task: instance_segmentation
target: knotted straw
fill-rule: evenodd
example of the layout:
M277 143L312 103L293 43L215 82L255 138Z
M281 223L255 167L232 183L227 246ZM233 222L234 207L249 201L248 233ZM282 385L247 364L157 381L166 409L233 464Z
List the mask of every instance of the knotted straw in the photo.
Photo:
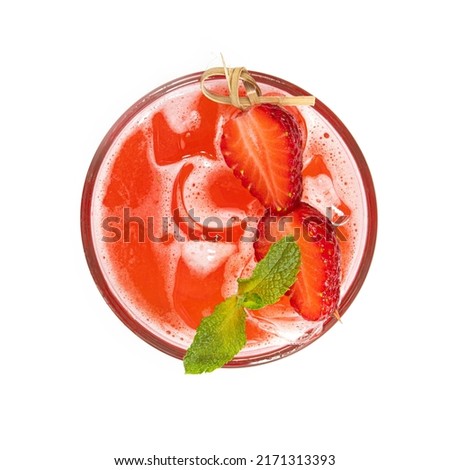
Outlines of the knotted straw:
M222 104L230 104L242 110L253 105L263 103L271 103L289 106L304 105L314 106L315 102L315 97L311 96L271 96L263 95L260 88L255 80L245 67L229 68L225 66L211 68L205 71L200 78L201 89L204 95L213 101ZM225 77L228 87L229 95L221 95L207 89L206 82L213 77ZM239 96L239 91L240 83L244 84L245 96Z

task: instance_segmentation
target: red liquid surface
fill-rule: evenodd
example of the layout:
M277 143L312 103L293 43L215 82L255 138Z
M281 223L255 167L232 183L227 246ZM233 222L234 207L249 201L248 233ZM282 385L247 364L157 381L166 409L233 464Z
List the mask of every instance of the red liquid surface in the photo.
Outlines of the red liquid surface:
M215 306L237 288L236 278L250 273L254 264L252 243L242 241L243 236L251 237L253 227L264 209L242 185L223 161L218 147L221 125L236 110L230 106L217 104L202 96L196 88L190 88L184 98L179 96L164 100L137 120L124 132L106 161L103 176L97 186L97 201L95 238L111 283L133 314L151 323L153 330L186 348L202 318L212 312ZM359 206L350 164L344 172L339 171L339 159L347 159L342 143L331 144L331 140L336 139L332 129L326 132L308 116L306 125L310 124L304 158L305 193L302 197L323 212L331 201L336 215L347 215L350 222L339 228L342 235L343 278L348 277L357 244L358 221L354 218ZM277 334L277 328L285 322L291 327L298 317L285 298L277 305L263 309L248 316L247 327L248 345L268 345ZM216 217L223 222L228 221L226 227L218 230L213 222L207 232L204 227L205 217ZM301 126L306 126L299 109L293 109ZM189 209L199 218L188 225ZM254 217L255 223L241 223L246 217ZM164 231L164 217L168 228ZM155 236L163 239L156 243Z

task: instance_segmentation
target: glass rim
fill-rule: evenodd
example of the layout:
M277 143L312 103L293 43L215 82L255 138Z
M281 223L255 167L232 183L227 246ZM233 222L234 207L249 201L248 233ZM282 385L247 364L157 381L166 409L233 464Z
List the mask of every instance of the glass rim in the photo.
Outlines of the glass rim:
M103 274L93 240L91 214L93 192L96 180L103 161L116 138L129 122L146 107L167 93L198 82L203 72L196 72L172 80L152 90L137 101L125 111L113 125L102 140L92 160L87 173L82 194L80 219L82 240L85 256L92 276L99 290L106 302L119 319L134 333L153 347L175 358L182 359L185 354L185 350L163 339L147 329L143 324L128 311L109 286ZM377 229L377 208L375 190L370 170L360 148L349 131L343 123L326 105L316 98L314 109L329 122L349 149L360 175L367 206L367 228L362 257L353 280L339 303L339 316L344 315L363 285L372 261L376 243ZM235 358L223 367L247 367L274 361L290 355L313 343L337 323L338 319L333 316L324 323L321 333L305 344L290 344L266 352L251 354ZM285 80L269 74L253 71L248 71L258 83L276 87L290 95L311 95L302 88Z

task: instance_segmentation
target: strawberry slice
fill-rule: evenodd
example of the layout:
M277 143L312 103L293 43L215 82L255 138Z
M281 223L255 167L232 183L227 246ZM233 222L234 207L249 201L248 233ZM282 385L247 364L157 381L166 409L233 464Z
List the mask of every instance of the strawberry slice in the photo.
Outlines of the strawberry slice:
M330 221L316 209L303 201L291 214L280 217L271 215L268 210L258 223L258 237L254 245L256 260L262 259L270 248L271 244L286 235L293 235L300 249L301 255L301 261L300 270L296 281L290 290L290 301L295 310L304 318L312 321L327 318L335 313L339 302L340 292L341 261L339 244L333 227Z
M299 204L302 188L301 172L302 168L302 154L305 137L296 120L290 113L278 105L270 104L259 104L251 107L241 112L225 123L221 143L221 150L226 163L243 184L266 208L270 208L273 213L283 214L289 212Z

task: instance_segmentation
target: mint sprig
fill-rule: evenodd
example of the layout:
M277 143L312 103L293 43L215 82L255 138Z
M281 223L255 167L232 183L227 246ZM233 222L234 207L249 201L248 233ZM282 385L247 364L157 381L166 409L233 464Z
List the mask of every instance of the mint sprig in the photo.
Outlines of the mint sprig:
M246 316L246 308L256 310L278 302L295 281L300 267L300 251L292 236L287 236L272 245L267 254L256 266L250 278L238 279L238 293L228 298L216 306L212 314L201 321L193 341L184 358L185 373L198 374L205 372L211 372L229 362L246 344L245 324Z

